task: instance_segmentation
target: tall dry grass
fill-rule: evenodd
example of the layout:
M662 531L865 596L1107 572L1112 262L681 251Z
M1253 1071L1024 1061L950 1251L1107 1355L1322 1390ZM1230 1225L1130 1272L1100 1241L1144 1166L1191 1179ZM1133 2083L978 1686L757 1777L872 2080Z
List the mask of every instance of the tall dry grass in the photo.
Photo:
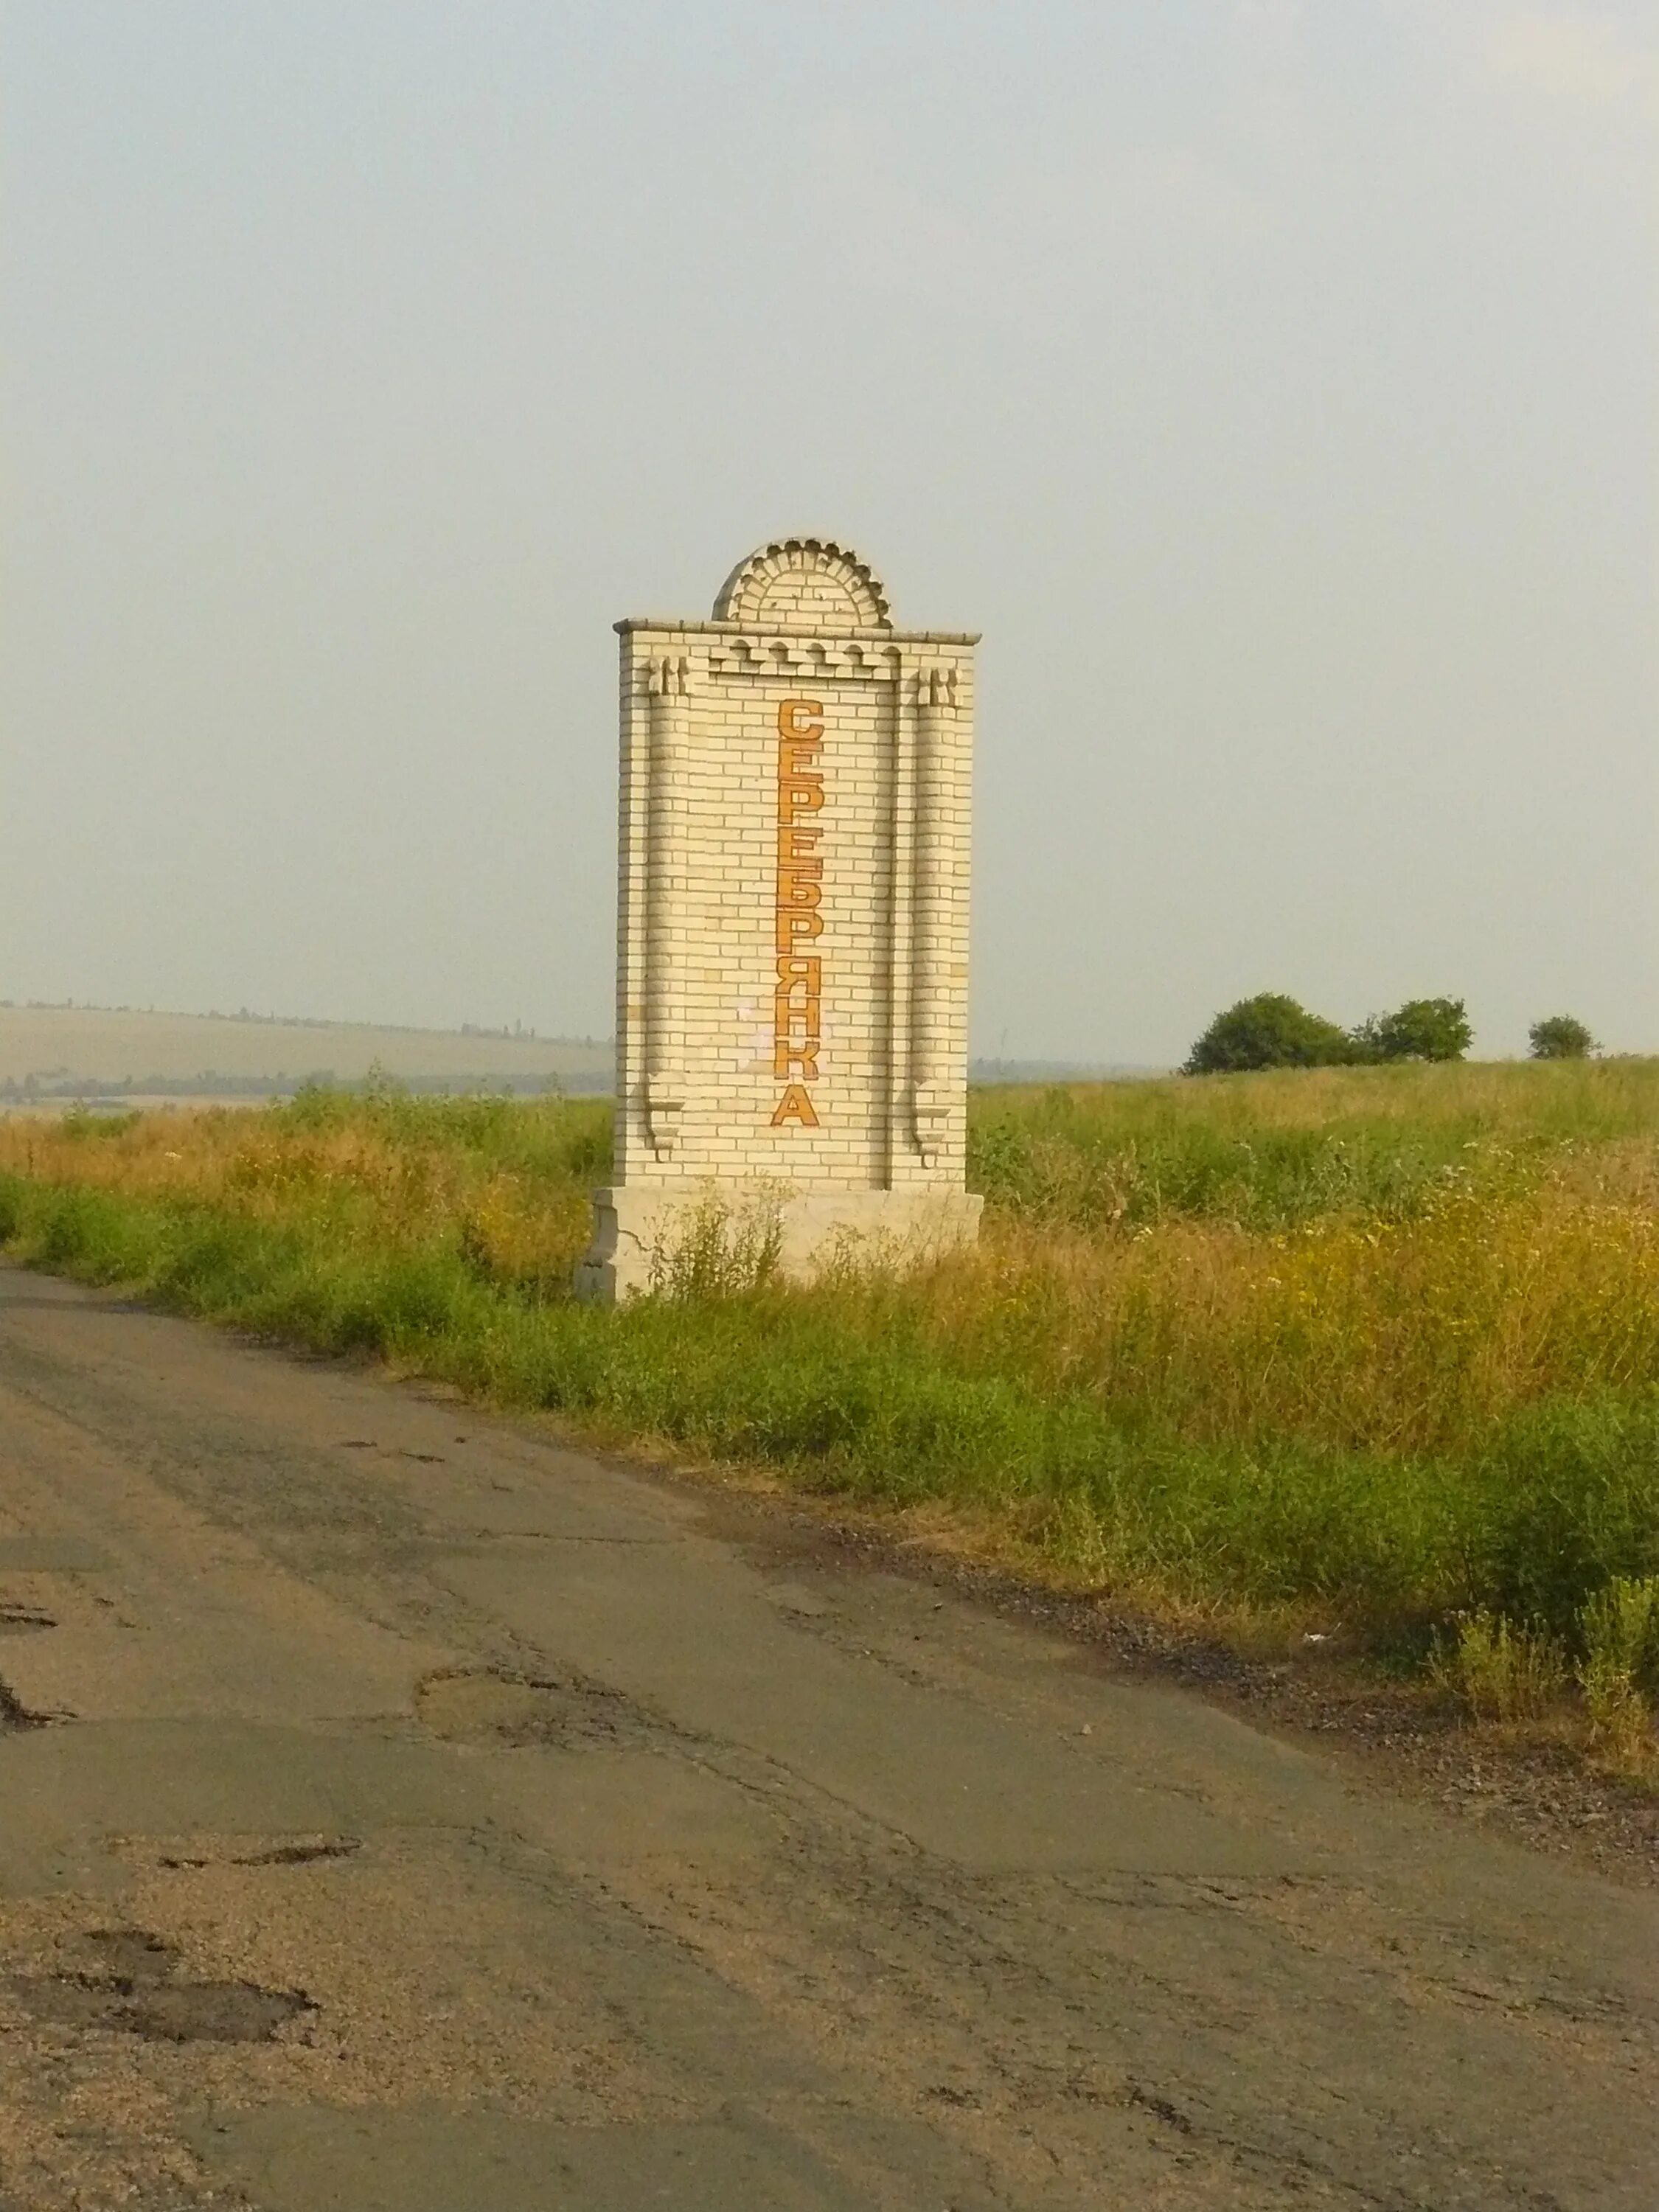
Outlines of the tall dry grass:
M975 1367L1019 1374L1045 1389L1082 1391L1103 1403L1171 1424L1195 1439L1286 1433L1343 1447L1419 1454L1468 1450L1496 1423L1547 1398L1650 1387L1659 1376L1659 1217L1644 1188L1653 1164L1624 1155L1601 1174L1583 1159L1522 1170L1509 1160L1448 1174L1402 1215L1340 1214L1266 1233L1182 1217L1112 1237L994 1218L979 1252L938 1269L927 1284L872 1290L900 1310L917 1304L929 1340Z

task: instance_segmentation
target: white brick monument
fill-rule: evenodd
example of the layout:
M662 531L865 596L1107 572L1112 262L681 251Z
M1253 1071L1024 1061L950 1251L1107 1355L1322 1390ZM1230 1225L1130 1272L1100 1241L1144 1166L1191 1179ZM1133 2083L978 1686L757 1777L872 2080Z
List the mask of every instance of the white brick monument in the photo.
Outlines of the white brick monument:
M595 1238L577 1279L584 1294L609 1300L653 1286L692 1220L767 1221L785 1272L801 1276L849 1243L902 1257L972 1240L981 1202L964 1188L969 779L975 635L896 630L881 585L858 556L826 539L792 537L762 547L731 574L708 622L628 619L616 625L622 641L617 1108L613 1187L595 1194Z

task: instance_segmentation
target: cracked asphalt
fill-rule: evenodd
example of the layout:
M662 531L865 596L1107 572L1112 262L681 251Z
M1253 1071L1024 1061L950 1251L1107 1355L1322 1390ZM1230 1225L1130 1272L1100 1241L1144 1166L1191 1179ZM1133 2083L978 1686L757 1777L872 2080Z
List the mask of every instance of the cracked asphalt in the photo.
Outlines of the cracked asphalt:
M836 1565L769 1511L568 1450L539 1432L356 1370L249 1346L48 1279L0 1272L0 2211L265 2212L1648 2212L1659 2197L1655 1900L1407 1803L1175 1688L1121 1678L1074 1644L923 1582Z

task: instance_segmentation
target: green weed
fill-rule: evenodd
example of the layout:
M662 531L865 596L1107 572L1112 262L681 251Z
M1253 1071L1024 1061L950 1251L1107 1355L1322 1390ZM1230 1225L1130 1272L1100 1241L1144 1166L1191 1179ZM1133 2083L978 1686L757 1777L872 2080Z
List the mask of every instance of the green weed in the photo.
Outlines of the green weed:
M746 1297L774 1280L781 1249L781 1194L762 1191L735 1208L712 1185L694 1204L684 1209L653 1243L648 1261L652 1294L683 1305L714 1299Z
M1509 1724L1540 1718L1559 1698L1570 1678L1565 1655L1559 1639L1538 1625L1519 1624L1481 1607L1460 1617L1434 1647L1430 1672L1444 1687L1455 1692L1477 1718Z
M1659 1575L1638 1577L1617 1576L1589 1599L1579 1616L1583 1650L1577 1670L1590 1723L1597 1741L1619 1761L1631 1765L1653 1754L1654 1718L1650 1698L1659 1677Z

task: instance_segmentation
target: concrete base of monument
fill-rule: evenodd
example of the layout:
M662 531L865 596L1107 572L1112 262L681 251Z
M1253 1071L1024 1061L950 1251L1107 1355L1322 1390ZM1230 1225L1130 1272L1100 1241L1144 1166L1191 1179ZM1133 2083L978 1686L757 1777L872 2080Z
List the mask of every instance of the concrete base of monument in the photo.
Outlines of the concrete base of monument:
M975 1242L983 1200L953 1188L860 1189L802 1192L773 1184L684 1181L620 1186L594 1193L595 1226L592 1243L575 1273L576 1294L594 1302L612 1303L655 1290L750 1280L768 1266L793 1280L807 1280L837 1261L910 1266Z

